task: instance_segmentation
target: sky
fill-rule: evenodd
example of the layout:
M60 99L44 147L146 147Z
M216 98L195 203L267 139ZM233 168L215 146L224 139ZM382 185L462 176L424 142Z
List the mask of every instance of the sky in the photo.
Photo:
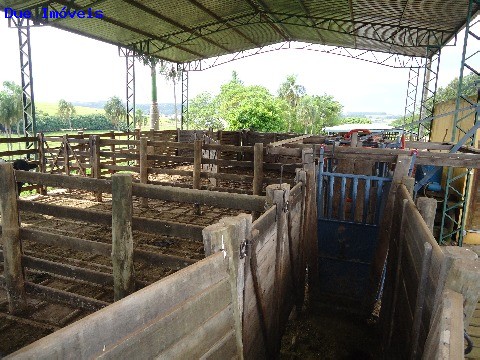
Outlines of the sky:
M220 86L231 78L234 69L246 85L263 85L275 95L280 85L290 73L297 75L298 82L306 87L307 93L313 95L321 95L325 93L331 95L344 106L344 112L383 112L402 115L404 111L408 76L408 69L396 69L334 55L302 50L282 50L235 61L211 69L189 73L189 99L204 91L214 94L218 93ZM125 100L125 58L119 57L118 47L50 27L33 27L31 33L33 76L36 102L58 102L61 98L70 101L97 101L106 100L115 94ZM2 11L0 13L0 83L6 80L14 81L20 84L20 74L17 30L9 27ZM459 35L457 45L445 48L442 53L439 85L444 86L459 74L463 35ZM150 103L150 73L148 68L136 61L136 103ZM173 87L158 76L158 102L173 102Z

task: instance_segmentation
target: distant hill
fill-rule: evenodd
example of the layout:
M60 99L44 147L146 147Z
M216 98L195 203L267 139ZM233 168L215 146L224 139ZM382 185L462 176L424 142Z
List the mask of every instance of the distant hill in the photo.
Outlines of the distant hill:
M81 106L91 108L99 109L103 109L105 105L106 101L97 101L95 102L71 102L76 106ZM167 115L171 115L175 113L174 107L174 103L159 103L159 110L161 114ZM144 113L149 114L150 112L150 104L140 104L136 103L136 109L141 109ZM179 104L176 105L180 108Z

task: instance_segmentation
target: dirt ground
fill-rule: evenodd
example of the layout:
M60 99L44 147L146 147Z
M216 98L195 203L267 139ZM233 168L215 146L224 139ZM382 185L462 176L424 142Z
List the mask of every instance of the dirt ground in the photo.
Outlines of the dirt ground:
M363 316L343 307L339 307L332 303L308 302L301 314L295 319L289 321L286 332L282 339L280 359L287 360L308 360L312 359L339 360L375 360L381 358L379 341L380 337L371 319L367 320Z
M47 302L28 296L28 311L20 316L13 316L8 313L8 304L5 291L0 287L0 356L8 354L34 341L91 313L91 311L86 311L62 304ZM240 210L227 209L202 206L200 216L192 204L186 204L155 200L149 200L148 208L140 207L139 199L134 199L134 216L206 226L217 222L221 217L238 215ZM111 227L102 225L77 221L29 212L21 212L20 216L22 227L35 229L100 242L111 243ZM54 246L48 246L29 241L22 241L24 254L38 258L106 273L112 273L111 258ZM172 255L197 261L204 257L203 242L190 239L172 237L133 230L134 248L156 253ZM106 286L101 286L73 279L56 276L42 272L26 269L26 279L31 282L108 302L113 302L113 288ZM103 212L111 211L111 198L105 196L102 203L95 202L92 193L80 191L54 190L48 196L36 195L28 198L33 201L76 208L80 208ZM134 263L136 280L150 284L180 269L158 265L154 265L140 261ZM4 268L0 262L0 275Z
M47 302L28 295L28 309L23 315L13 316L8 313L8 304L5 291L0 286L0 357L13 352L53 332L86 316L92 312L62 304ZM149 200L148 208L141 207L138 199L134 199L134 216L205 226L215 223L223 217L236 215L244 211L202 206L200 215L193 204L186 204L155 200ZM111 243L111 228L107 226L21 211L20 218L23 227L100 242ZM27 255L46 260L112 274L111 258L54 246L48 246L30 241L22 241L23 251ZM171 255L196 261L204 257L203 242L190 239L177 238L133 230L134 248L156 253ZM31 282L100 300L111 303L113 299L113 288L108 286L101 286L30 269L26 269L26 279ZM95 202L93 193L83 191L59 189L48 192L48 196L34 195L27 199L39 202L103 212L111 212L111 197L105 193L102 203ZM144 284L149 284L169 275L180 269L146 263L141 261L135 261L135 278ZM149 174L149 181L181 184L191 184L191 177ZM251 190L251 183L228 181L222 180L220 187L246 191ZM223 168L221 172L250 175L249 171ZM202 185L212 188L215 184L208 179L202 179ZM283 181L293 180L294 174L286 173L282 175ZM278 172L265 172L266 177L279 177ZM192 166L171 166L176 169L192 170ZM3 265L0 261L0 275L3 275Z

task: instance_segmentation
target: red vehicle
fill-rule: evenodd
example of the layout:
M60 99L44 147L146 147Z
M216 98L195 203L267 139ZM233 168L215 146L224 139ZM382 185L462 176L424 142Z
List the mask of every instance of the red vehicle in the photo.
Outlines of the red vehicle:
M371 134L371 131L367 129L353 129L344 135L344 139L350 139L353 133L358 133L358 136L362 136Z

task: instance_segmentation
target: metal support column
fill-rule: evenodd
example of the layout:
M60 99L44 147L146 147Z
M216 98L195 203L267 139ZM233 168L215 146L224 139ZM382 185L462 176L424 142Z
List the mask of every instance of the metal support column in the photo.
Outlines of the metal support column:
M436 93L437 89L441 50L439 47L427 47L426 52L426 60L424 70L424 77L422 95L419 113L420 120L431 117L433 116ZM417 136L418 141L428 141L430 132L431 121L418 123Z
M123 54L126 60L126 114L127 126L128 138L134 139L135 135L136 122L135 105L135 54L133 50L123 49Z
M30 26L34 24L28 19L19 19L14 18L10 19L17 28L18 33L19 49L21 76L22 95L24 135L27 137L34 137L36 134L35 107L32 68L30 34ZM36 142L26 141L26 150L36 146Z
M473 100L466 95L472 91L463 80L468 71L480 76L480 53L477 49L480 44L480 20L473 21L473 4L480 4L480 0L469 0L469 4L465 29L465 33L458 85L456 105L452 129L451 141L457 144L449 152L456 152L462 146L475 146L477 130L480 126L478 119L480 91L478 89L479 83L475 84L477 96ZM456 240L461 247L463 241L469 190L472 174L472 169L465 169L448 167L446 183L439 242L444 243L450 240Z
M418 84L420 76L420 67L410 67L407 87L407 91L405 105L405 109L403 123L403 128L404 132L409 127L407 122L407 118L412 120L408 122L416 122L416 107ZM410 128L410 140L416 140L413 137L413 130L414 129Z
M182 75L181 82L181 127L182 131L185 123L186 125L188 130L188 75L188 71L186 70L181 70L179 67L179 72L180 70Z

